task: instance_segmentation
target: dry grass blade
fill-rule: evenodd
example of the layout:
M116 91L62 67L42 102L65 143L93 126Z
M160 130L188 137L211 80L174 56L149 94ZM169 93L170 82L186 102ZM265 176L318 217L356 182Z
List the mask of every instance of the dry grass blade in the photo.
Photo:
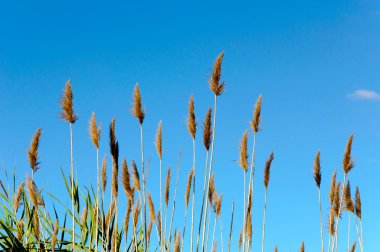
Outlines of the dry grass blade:
M189 174L188 177L186 189L185 198L185 202L186 208L188 207L190 192L191 187L192 183L192 179L194 174L194 169L191 169Z
M167 174L165 184L165 201L166 207L168 207L169 199L169 191L170 187L171 173L171 168L170 165L167 171Z
M213 72L209 81L209 86L216 96L218 96L222 94L224 89L224 82L221 82L220 84L221 71L222 65L222 61L224 54L224 52L221 52L218 56L214 63L213 70Z
M350 249L350 252L354 252L356 247L356 241L355 241Z
M194 109L194 98L195 97L191 96L189 102L188 113L187 124L187 128L192 138L195 139L196 131L197 122L196 121Z
M122 167L122 183L124 190L130 201L134 200L133 199L133 191L130 184L130 175L128 169L127 163L125 159L126 158L123 158Z
M336 180L336 176L337 172L335 168L333 175L332 176L330 190L329 195L330 205L333 205L334 201L335 194Z
M261 118L261 113L262 99L262 95L260 95L256 103L254 111L254 117L252 121L250 123L251 128L253 129L254 133L256 133L261 130L261 128L260 123L262 119Z
M266 162L265 168L264 171L264 183L266 190L268 187L270 176L270 170L271 164L274 158L274 153L272 152L269 157L267 161Z
M101 127L98 127L96 121L96 116L94 112L93 111L91 118L89 122L89 131L92 142L96 149L99 149L100 135L101 131Z
M205 120L203 124L203 142L206 149L208 151L210 147L211 141L212 132L211 121L211 115L212 111L210 107L205 117Z
M60 118L72 124L75 123L78 118L78 116L74 113L73 106L73 95L71 87L71 82L70 80L66 83L63 95L61 98L61 104L62 111L60 115Z
M161 160L162 160L162 121L160 121L158 125L158 126L155 139L155 144L158 155Z
M55 223L53 232L51 240L51 248L53 252L54 252L56 243L57 242L58 228L58 220L56 220L56 223Z
M35 172L39 169L39 165L40 163L38 160L38 151L41 133L42 133L42 129L40 127L35 133L31 143L30 147L28 151L28 157L31 169Z
M157 226L159 234L159 238L161 241L162 237L162 232L161 234L162 227L161 218L161 214L160 210L158 210L156 219L157 221Z
M152 220L151 219L148 225L147 232L147 242L149 245L150 241L151 233L153 224ZM154 217L154 214L153 215Z
M220 216L221 214L222 198L223 194L218 195L218 193L215 193L214 196L214 209L217 216Z
M140 92L139 88L138 83L136 83L133 94L133 103L131 112L134 117L138 118L140 125L142 125L145 115L145 111L142 107L141 95Z
M315 158L314 162L313 173L315 182L318 188L320 188L321 180L321 174L320 157L320 151L318 151Z
M239 164L244 171L245 172L247 171L248 167L248 131L245 131L241 140L241 142L239 148L239 154L240 152L239 159Z
M17 190L17 192L15 196L13 205L15 210L15 212L17 212L19 208L21 203L21 199L22 193L23 192L25 183L23 181L19 186Z
M86 225L88 211L88 207L87 206L83 209L81 217L81 225L84 226Z
M102 162L102 172L101 176L102 182L102 189L104 195L104 193L106 188L107 182L107 159L105 155Z
M354 165L354 163L351 156L351 150L353 138L353 133L349 138L347 142L346 147L342 164L344 172L347 175L353 167Z
M152 198L150 192L148 192L148 203L150 211L150 217L153 222L156 223L156 219L154 206Z
M138 170L135 162L134 161L133 159L132 162L132 174L134 183L134 187L139 193L140 191L140 178Z
M355 212L355 208L354 204L352 200L351 193L351 188L349 180L344 188L343 186L343 202L344 200L346 210L353 213Z
M355 200L355 213L357 217L358 217L360 221L362 217L361 205L361 201L360 192L358 187L356 187Z

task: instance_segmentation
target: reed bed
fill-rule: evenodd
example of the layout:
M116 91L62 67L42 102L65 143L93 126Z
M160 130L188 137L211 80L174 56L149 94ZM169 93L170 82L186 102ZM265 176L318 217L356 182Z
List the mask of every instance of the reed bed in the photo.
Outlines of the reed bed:
M149 165L146 161L144 150L144 131L143 124L146 114L143 105L139 85L135 85L132 95L131 115L137 119L140 138L139 148L141 163L123 157L119 172L119 141L116 134L116 117L111 120L109 128L109 152L100 163L99 148L108 148L100 145L100 139L103 133L94 111L89 119L88 130L92 144L95 149L94 166L96 173L96 186L80 186L75 176L73 126L79 116L74 113L71 81L66 82L61 101L61 119L69 123L70 155L70 171L61 170L63 181L71 201L71 207L66 205L62 199L38 188L34 178L41 167L39 149L42 142L42 128L37 129L32 139L27 155L31 170L31 177L28 176L17 185L15 174L12 187L17 189L9 190L0 179L0 196L3 202L0 208L0 246L2 250L11 251L156 251L164 252L173 251L231 251L231 244L238 244L239 251L254 251L253 236L253 219L259 216L253 213L255 170L256 140L261 129L263 96L259 96L254 106L253 117L247 126L252 130L244 132L237 150L238 164L243 170L243 197L234 199L243 202L243 209L235 209L235 202L223 202L223 189L217 187L218 182L213 169L213 160L218 157L215 153L217 117L217 105L224 92L225 82L221 81L223 52L216 57L208 84L215 103L208 109L202 126L202 137L205 156L196 158L197 136L197 123L195 109L195 97L190 95L186 127L191 137L192 149L183 151L192 152L192 162L183 166L191 168L182 173L181 156L182 150L180 150L176 172L168 165L164 187L162 179L164 145L163 144L164 133L162 120L158 124L154 142L159 161L159 188L147 188L147 182ZM351 155L354 136L351 134L347 142L342 161L343 180L339 182L336 169L332 175L329 194L329 207L322 206L321 193L322 181L321 151L317 151L312 168L312 175L318 191L318 203L320 226L320 251L338 252L339 236L346 229L339 229L339 220L347 216L348 222L346 251L354 251L358 242L360 251L364 251L360 189L356 187L354 198L350 188L352 180L348 175L355 165ZM263 181L264 201L262 223L261 252L265 251L267 208L272 206L267 204L270 177L274 155L272 151L263 169ZM178 186L184 186L184 214L176 212ZM183 185L178 183L180 174L187 174L187 183ZM229 221L228 230L223 233L222 218ZM48 209L45 204L44 196L52 199L53 203ZM240 237L237 242L232 239L234 232L240 229ZM111 172L107 170L107 157L111 157ZM60 216L56 209L58 205L64 209L64 215ZM241 223L236 223L236 213L243 216ZM152 198L152 191L160 192L158 199ZM305 251L305 243L302 241L299 251ZM352 234L351 230L355 230L355 239L351 245ZM125 193L119 194L119 181ZM111 184L109 185L107 175L111 173ZM175 183L172 183L172 173L175 174ZM110 193L109 198L106 194L108 185ZM227 206L233 203L230 213ZM325 239L324 234L328 235L328 244ZM206 165L197 165L198 160ZM192 214L190 224L188 214ZM249 179L247 184L247 172L249 172ZM279 251L277 245L273 251ZM248 147L251 140L253 147ZM252 148L250 155L247 148ZM71 220L71 227L66 223Z

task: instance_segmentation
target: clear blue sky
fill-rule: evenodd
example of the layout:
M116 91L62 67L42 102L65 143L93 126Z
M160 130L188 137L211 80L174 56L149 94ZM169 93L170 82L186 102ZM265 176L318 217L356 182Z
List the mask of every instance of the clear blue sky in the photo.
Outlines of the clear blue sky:
M338 178L342 179L341 162L346 141L351 133L355 134L353 153L356 165L350 176L352 186L360 186L363 202L364 240L366 251L378 251L380 230L378 180L380 176L380 2L367 0L335 1L248 1L247 2L195 1L188 3L171 2L133 3L124 1L108 3L68 1L7 1L0 3L0 103L2 118L0 126L0 163L8 170L15 169L21 181L29 171L26 152L33 134L38 127L44 128L40 146L41 168L36 175L37 185L69 200L61 181L60 167L69 171L69 129L66 123L58 119L60 95L66 81L71 78L74 95L74 107L80 118L74 126L75 167L81 184L96 182L95 153L87 132L87 123L93 110L103 125L100 153L108 155L108 127L113 115L117 118L116 132L120 143L120 155L126 157L129 163L133 159L139 160L138 122L129 114L133 86L139 81L146 112L145 131L146 156L151 159L148 186L158 204L158 162L153 143L158 120L163 119L164 143L164 168L171 164L175 169L181 145L183 150L178 193L178 210L176 218L182 229L184 184L191 165L191 140L185 126L188 100L192 93L195 97L196 116L200 126L209 105L213 105L213 97L207 83L214 59L223 49L225 53L222 76L226 83L225 93L219 98L214 169L215 167L217 189L223 193L223 232L228 233L232 199L236 201L236 210L233 243L236 250L242 214L242 171L236 163L239 141L251 118L253 106L259 94L263 95L262 130L258 136L254 208L254 249L258 249L261 239L262 202L263 196L262 169L271 150L275 152L268 198L266 248L270 251L278 243L280 251L295 251L304 239L308 251L319 251L319 219L317 190L312 177L313 157L321 149L323 210L327 224L329 183L334 168L338 168ZM198 127L198 170L203 171L205 153L201 144L201 131ZM340 242L342 251L347 237L341 233ZM345 214L341 223L342 230L346 230L347 218Z

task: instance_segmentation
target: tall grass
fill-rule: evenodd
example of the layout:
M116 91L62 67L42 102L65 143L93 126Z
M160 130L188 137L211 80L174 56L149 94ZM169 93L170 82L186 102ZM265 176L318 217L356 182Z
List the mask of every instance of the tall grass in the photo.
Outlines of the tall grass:
M94 112L90 117L88 128L91 141L96 151L96 184L95 189L90 185L80 185L75 177L73 142L73 125L78 118L73 109L73 93L70 80L66 83L61 100L61 118L69 124L70 134L70 171L68 177L65 170L61 170L63 183L71 200L71 208L65 204L63 199L39 188L34 179L36 173L41 166L39 152L42 129L37 129L32 139L27 155L31 169L31 179L28 175L25 180L14 177L7 183L12 183L13 190L6 187L0 179L0 197L2 201L0 208L0 248L7 251L173 251L231 251L231 244L238 243L243 252L253 250L253 218L257 218L253 212L255 163L257 134L261 130L262 96L258 96L253 113L253 118L246 127L251 127L253 136L251 156L247 149L251 140L251 131L245 131L238 146L239 164L243 171L243 193L235 199L243 202L243 209L235 209L235 202L223 202L223 190L217 191L213 162L219 155L215 152L217 121L217 106L219 98L224 91L225 83L221 81L222 61L225 53L221 52L214 62L209 84L213 100L213 108L208 109L202 126L203 134L204 155L196 157L197 137L197 124L193 95L189 99L186 126L191 138L192 150L185 150L192 154L191 168L187 175L187 184L179 183L182 150L180 150L176 172L175 183L171 183L172 172L169 165L164 186L162 181L163 155L163 136L162 121L158 122L154 143L159 160L159 188L147 188L147 175L150 165L145 161L143 124L145 116L139 85L135 85L133 92L131 115L137 119L140 139L138 165L133 159L128 160L123 156L119 173L119 141L116 136L116 118L112 119L109 128L109 144L110 154L105 156L101 164L99 158L101 131ZM362 223L361 196L357 186L354 200L351 194L351 179L348 175L354 164L351 154L353 135L347 141L342 164L344 174L343 181L338 181L336 170L332 176L329 194L329 216L323 221L321 188L323 188L320 155L319 150L314 160L313 177L318 189L319 227L321 247L321 251L338 251L339 231L339 221L345 212L348 218L347 237L347 250L354 251L357 243L350 243L352 237L351 226L355 223L356 237L361 251L364 251ZM266 223L267 217L267 201L271 167L274 156L272 151L264 167L264 202L261 241L261 251L265 252ZM181 186L185 190L184 201L184 213L180 214L176 208L177 192ZM236 225L242 227L239 241L232 240ZM107 174L111 173L110 193L107 197ZM223 232L222 219L229 222L229 231ZM107 171L107 157L111 157L112 162L111 171ZM49 197L53 203L47 207L43 197ZM188 216L191 212L190 233L187 229ZM241 218L242 223L236 223L235 210ZM204 168L197 165L198 160L204 158ZM324 227L328 237L328 243L326 247L324 236ZM125 194L119 194L119 181L123 188ZM154 191L159 192L159 199L152 197ZM224 206L232 203L231 212ZM305 246L303 241L300 250L304 252ZM154 207L158 200L160 207ZM66 222L72 221L70 228ZM326 228L322 223L328 223Z

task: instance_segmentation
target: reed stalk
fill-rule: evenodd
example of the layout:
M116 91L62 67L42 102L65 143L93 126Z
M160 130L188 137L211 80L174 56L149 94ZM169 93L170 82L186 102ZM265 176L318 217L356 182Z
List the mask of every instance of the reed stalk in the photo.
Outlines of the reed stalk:
M232 237L233 224L234 216L234 200L232 203L232 208L231 219L230 226L229 237L228 248L228 252L230 252Z

